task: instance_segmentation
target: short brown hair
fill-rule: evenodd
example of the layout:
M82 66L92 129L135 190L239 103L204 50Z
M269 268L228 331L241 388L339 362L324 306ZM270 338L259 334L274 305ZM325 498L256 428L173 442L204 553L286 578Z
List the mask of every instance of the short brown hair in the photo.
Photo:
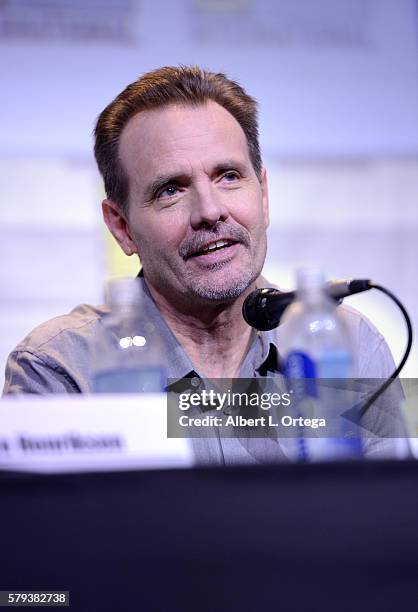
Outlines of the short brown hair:
M192 105L200 105L209 100L214 101L231 113L241 126L246 136L251 162L258 177L261 181L261 169L262 165L258 137L257 102L245 92L239 84L227 78L224 74L205 71L198 67L165 67L146 73L128 86L104 109L98 118L94 132L95 140L94 151L99 170L103 178L107 197L120 206L122 211L128 212L129 186L127 176L119 158L119 143L121 132L131 118L139 112L175 104Z

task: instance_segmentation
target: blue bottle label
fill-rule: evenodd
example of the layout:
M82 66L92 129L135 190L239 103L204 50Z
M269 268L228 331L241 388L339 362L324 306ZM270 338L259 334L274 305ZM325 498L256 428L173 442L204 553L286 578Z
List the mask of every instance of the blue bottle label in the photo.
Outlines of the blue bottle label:
M314 361L305 353L301 351L292 351L287 355L284 366L285 370L285 375L289 378L316 378L316 367Z
M317 375L315 362L307 354L302 351L292 351L287 356L284 365L284 373L287 378L292 380L291 386L295 387L295 381L298 381L296 386L297 390L296 397L307 396L316 397L317 393L315 379Z
M292 389L293 397L292 406L295 415L305 418L323 418L326 422L326 429L320 433L318 437L313 437L312 432L301 427L298 433L297 444L297 450L299 461L313 461L347 459L356 459L362 457L362 443L358 427L341 416L346 402L350 402L350 397L336 380L335 385L327 383L321 384L321 379L342 379L350 376L351 366L351 357L349 352L342 349L322 351L315 361L303 351L291 351L287 356L284 363L284 373L288 381L288 387Z

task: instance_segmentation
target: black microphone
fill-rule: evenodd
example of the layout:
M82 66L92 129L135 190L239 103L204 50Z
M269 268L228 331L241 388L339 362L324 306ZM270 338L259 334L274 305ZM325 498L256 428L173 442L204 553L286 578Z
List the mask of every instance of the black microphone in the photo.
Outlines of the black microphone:
M285 292L272 288L264 288L253 291L244 301L242 311L244 319L250 326L262 331L267 331L275 328L279 325L281 317L285 310L296 297L296 291ZM332 281L326 285L326 290L329 296L339 303L345 297L371 289L372 284L370 279L355 279L347 281L343 280L339 281Z

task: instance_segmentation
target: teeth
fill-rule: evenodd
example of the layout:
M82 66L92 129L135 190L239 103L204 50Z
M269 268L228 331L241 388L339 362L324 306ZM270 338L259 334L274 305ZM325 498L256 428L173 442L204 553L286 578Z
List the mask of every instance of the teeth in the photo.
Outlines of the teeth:
M218 248L221 248L230 244L230 241L226 240L220 240L209 245L200 252L205 253L206 253L214 250Z

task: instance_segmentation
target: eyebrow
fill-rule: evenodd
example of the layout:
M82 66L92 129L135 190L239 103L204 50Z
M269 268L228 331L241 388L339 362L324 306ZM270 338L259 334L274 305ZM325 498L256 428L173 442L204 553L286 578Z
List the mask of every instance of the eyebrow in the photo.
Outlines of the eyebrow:
M184 184L191 180L191 175L187 173L181 172L179 173L170 173L158 175L147 187L144 194L146 201L150 200L161 188L169 184ZM241 161L230 159L217 163L210 174L215 175L228 170L237 169L243 174L245 174L246 168L246 164Z
M231 160L226 160L216 165L213 172L215 174L225 171L234 169L239 170L243 175L245 172L247 167L245 163L241 161L230 159Z

